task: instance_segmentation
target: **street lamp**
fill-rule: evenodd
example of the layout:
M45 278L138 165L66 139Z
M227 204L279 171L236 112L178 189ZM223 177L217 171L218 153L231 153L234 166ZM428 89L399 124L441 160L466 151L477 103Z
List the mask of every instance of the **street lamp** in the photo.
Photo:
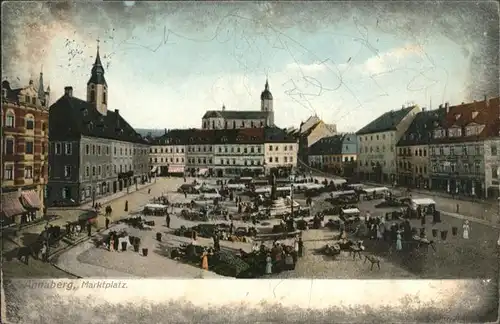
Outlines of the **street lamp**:
M497 199L498 201L498 216L497 223L500 223L500 165L497 169L497 179L499 179L498 186L498 195L499 195ZM500 241L500 236L499 238L499 243ZM500 243L499 244L500 246Z
M291 208L291 216L293 220L294 214L294 203L293 196L294 186L292 182L290 189Z

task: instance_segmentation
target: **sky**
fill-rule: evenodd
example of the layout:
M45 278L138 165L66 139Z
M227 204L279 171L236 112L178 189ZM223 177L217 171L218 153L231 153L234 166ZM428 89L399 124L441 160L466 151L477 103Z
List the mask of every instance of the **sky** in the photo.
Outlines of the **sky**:
M428 8L412 14L412 8L390 7L368 7L362 3L347 6L337 3L205 3L143 3L129 1L123 2L58 5L32 2L10 3L2 8L29 18L28 28L20 22L6 21L5 28L23 33L3 34L12 48L1 55L9 61L8 67L2 66L2 76L26 86L30 77L36 80L43 69L45 85L50 84L52 103L64 94L64 86L74 86L74 96L85 99L87 82L97 49L98 39L108 87L108 110L118 109L131 125L140 128L174 128L201 127L201 118L206 110L219 110L224 103L227 110L260 110L260 94L267 78L274 98L275 122L280 127L298 126L311 115L317 115L326 122L337 124L338 131L356 131L385 112L411 104L434 108L448 101L451 105L498 94L498 87L481 87L488 75L477 73L478 65L485 66L483 49L492 43L491 30L486 23L476 24L477 16L467 13L466 2L462 11L447 11L443 8ZM475 24L473 30L467 29L465 19ZM436 22L428 19L437 14ZM495 62L498 71L498 53Z

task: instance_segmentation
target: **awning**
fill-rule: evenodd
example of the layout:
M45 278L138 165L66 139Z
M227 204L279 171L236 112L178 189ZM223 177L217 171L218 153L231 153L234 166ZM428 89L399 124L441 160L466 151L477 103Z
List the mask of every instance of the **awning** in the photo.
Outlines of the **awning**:
M169 166L168 168L168 172L171 173L184 173L184 167L176 166Z
M208 173L208 169L207 168L203 168L199 170L198 173L200 175L202 175Z
M153 166L150 172L154 173L155 171L156 173L157 167L157 166Z
M40 209L42 205L37 192L33 190L29 190L27 191L23 191L21 194L21 200L26 208L36 209Z
M15 192L3 193L1 196L1 214L5 217L10 217L21 214L27 211L25 209L22 205L20 201L20 197L17 191Z

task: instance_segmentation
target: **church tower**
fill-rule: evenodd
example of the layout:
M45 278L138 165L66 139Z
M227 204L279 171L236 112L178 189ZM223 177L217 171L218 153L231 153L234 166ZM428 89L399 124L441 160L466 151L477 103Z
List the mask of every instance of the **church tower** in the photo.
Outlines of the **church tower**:
M265 88L263 92L261 94L261 111L264 111L269 112L267 123L267 126L274 126L274 118L273 101L273 97L269 89L269 85L267 77L266 79Z
M97 110L101 114L105 116L107 113L107 102L108 96L107 89L107 85L106 81L104 77L104 69L101 62L99 51L99 41L98 39L96 59L91 71L91 76L87 84L87 102L91 103Z

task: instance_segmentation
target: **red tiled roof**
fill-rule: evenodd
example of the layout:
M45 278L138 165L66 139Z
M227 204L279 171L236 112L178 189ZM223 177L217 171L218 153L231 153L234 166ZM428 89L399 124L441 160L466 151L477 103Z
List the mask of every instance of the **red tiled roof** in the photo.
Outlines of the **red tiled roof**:
M453 138L448 138L450 137L432 139L432 143L442 143L467 142L481 140L493 136L498 136L499 122L500 100L499 96L491 99L458 105L449 107L449 110L441 124L442 128L447 129L456 126L461 127L464 136ZM463 128L473 123L485 126L480 134L473 136L465 136L465 131Z

